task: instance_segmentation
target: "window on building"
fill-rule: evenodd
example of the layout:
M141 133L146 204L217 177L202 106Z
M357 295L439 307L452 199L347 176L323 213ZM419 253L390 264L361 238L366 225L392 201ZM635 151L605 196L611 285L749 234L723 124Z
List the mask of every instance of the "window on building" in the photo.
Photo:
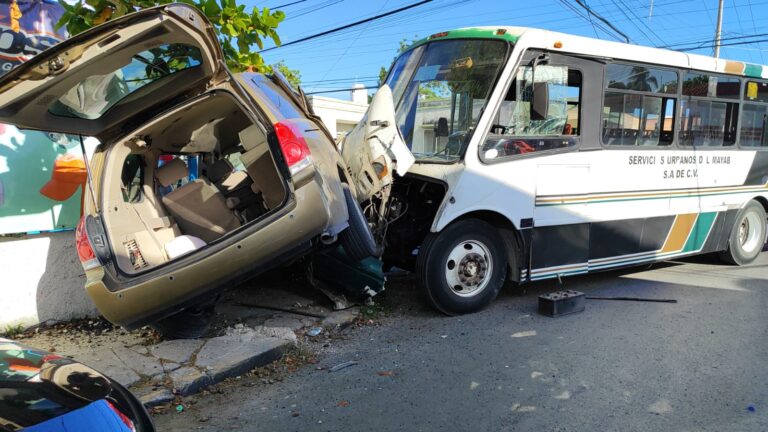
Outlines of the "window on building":
M531 66L521 67L506 96L495 116L494 123L481 149L481 156L485 161L522 154L573 147L577 145L581 126L580 121L582 76L581 72L568 66L552 65L538 65L534 70ZM537 106L547 105L543 113L532 110L532 103ZM544 105L533 99L537 97L546 97Z

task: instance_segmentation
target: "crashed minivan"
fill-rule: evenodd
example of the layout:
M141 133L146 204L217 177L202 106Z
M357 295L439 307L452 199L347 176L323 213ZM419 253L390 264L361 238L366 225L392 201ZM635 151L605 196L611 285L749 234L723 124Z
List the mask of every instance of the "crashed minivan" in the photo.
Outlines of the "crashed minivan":
M379 253L357 199L355 183L346 179L351 175L332 138L299 91L294 91L279 74L267 76L250 72L235 76L227 69L212 26L199 11L186 5L172 4L136 12L96 27L59 44L10 72L0 80L0 121L27 128L98 138L100 144L90 158L84 215L76 230L76 248L86 273L86 290L101 313L112 322L133 329L150 323L170 337L195 337L208 325L218 292L236 282L301 256L319 245L341 242L348 255L357 260ZM387 154L385 164L388 174L377 176L377 181L392 177L395 166Z

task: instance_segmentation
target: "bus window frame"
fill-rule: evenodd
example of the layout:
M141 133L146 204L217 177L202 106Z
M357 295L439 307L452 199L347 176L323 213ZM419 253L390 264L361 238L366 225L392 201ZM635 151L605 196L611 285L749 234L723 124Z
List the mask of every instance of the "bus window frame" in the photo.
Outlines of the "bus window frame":
M745 77L740 76L707 71L703 71L698 69L684 69L680 71L684 73L697 73L711 76L729 78L734 78L739 80L739 98L726 98L682 95L682 90L683 84L681 80L679 90L681 95L679 102L680 105L678 117L679 128L676 132L677 143L680 150L711 151L734 151L742 148L740 144L741 127L744 101L743 97L744 88L746 80ZM696 100L701 100L737 104L738 108L738 114L736 117L736 136L733 145L727 146L723 145L715 147L688 145L684 145L679 138L678 134L682 132L682 125L683 119L682 106L683 98L689 101Z
M483 165L492 165L543 156L580 151L582 146L583 115L584 85L585 76L583 68L569 64L564 62L558 63L559 59L564 58L574 57L574 54L532 47L528 47L521 53L519 62L513 70L508 82L504 84L503 96L488 114L492 116L500 109L503 102L512 85L515 81L520 67L526 67L528 63L538 56L545 54L551 56L558 60L554 62L552 60L547 64L557 66L566 66L570 69L576 70L580 73L582 82L580 87L579 96L579 135L572 136L566 135L551 136L546 138L564 138L569 137L576 138L576 145L560 148L506 156L490 159L485 158L482 153L482 147L491 131L492 124L490 123L478 142L477 151L477 155L479 162ZM519 137L526 138L524 135ZM538 138L536 137L526 137L529 138Z
M485 105L480 114L477 121L478 125L482 123L484 116L488 113L492 97L496 87L500 85L505 70L512 58L516 45L507 40L502 40L505 42L506 50L504 60L501 62L494 81L490 87ZM469 40L492 41L500 41L495 38L473 37L462 37L458 38L442 39L438 38L417 46L412 47L397 56L393 61L387 74L386 79L382 82L386 83L392 72L392 68L399 58L401 56L410 51L423 47L423 51L420 54L419 63L428 50L429 45L444 41ZM455 160L448 160L444 161L434 160L417 160L417 164L452 165L461 163L465 160L467 152L479 135L477 128L468 142L463 147ZM405 98L406 91L404 91L399 100L393 101L396 113ZM416 72L414 69L408 77L408 81L411 82ZM479 143L483 141L476 141Z
M737 128L737 141L736 143L738 150L753 151L768 151L768 146L759 146L755 147L742 145L741 140L742 125L744 112L743 108L747 105L756 105L764 107L768 110L768 102L750 101L745 98L745 90L748 82L750 81L768 84L768 80L747 77L743 77L740 96L740 106L738 123ZM764 128L768 127L768 122L765 123Z
M678 150L683 148L679 146L679 135L681 123L682 88L681 77L686 70L671 66L659 65L651 63L636 62L619 59L613 59L612 61L606 62L604 67L606 70L609 65L614 64L629 66L635 65L649 68L666 70L675 72L678 80L677 90L675 93L647 92L634 90L618 89L608 87L608 74L604 72L602 88L602 97L600 101L601 106L599 143L602 149L607 150L638 150L643 151ZM643 146L637 145L610 145L605 143L602 130L605 119L605 97L607 92L627 94L631 94L664 98L675 98L673 118L673 137L672 142L668 145Z

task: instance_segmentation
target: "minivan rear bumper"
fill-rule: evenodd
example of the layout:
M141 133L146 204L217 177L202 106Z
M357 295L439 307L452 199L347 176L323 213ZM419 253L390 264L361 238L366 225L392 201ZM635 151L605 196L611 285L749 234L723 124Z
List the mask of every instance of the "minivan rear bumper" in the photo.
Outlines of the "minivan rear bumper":
M128 279L123 282L116 279L102 267L87 272L86 291L102 315L111 322L129 329L134 329L166 317L180 311L186 307L212 299L221 291L260 272L266 271L301 255L311 248L314 240L327 229L331 219L328 203L318 183L314 179L295 191L293 198L295 205L269 224L216 252L191 263L149 278L144 277L138 282Z

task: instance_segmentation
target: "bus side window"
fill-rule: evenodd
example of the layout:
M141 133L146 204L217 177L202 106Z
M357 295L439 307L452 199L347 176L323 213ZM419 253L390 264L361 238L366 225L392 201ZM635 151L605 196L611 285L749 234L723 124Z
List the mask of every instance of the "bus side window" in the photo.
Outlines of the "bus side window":
M610 146L670 146L674 139L675 108L678 83L677 72L672 70L652 68L639 65L616 64L606 65L607 82L603 110L603 143Z
M736 141L741 80L737 78L720 76L695 72L686 72L683 84L683 92L684 98L681 105L681 144L688 146L701 147L718 147L735 145Z
M740 143L742 147L759 148L768 148L768 82L747 81L744 91L744 98L745 102L743 110L740 137Z
M582 75L580 71L565 66L553 65L538 65L534 71L530 66L521 67L511 85L504 100L494 117L494 123L481 148L481 157L485 160L494 160L500 158L549 150L555 150L577 146L580 132L580 114ZM533 97L533 79L537 83L546 83L547 115L542 119L533 119L531 115L531 101Z

